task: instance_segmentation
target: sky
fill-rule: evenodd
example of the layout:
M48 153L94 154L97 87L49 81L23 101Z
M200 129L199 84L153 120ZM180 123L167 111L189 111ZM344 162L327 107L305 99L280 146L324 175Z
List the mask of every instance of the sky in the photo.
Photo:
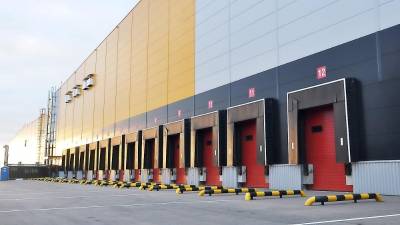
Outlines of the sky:
M38 117L40 108L46 107L48 91L52 86L59 86L83 61L127 14L139 0L9 0L0 0L0 129L0 148L9 142L17 132L24 124L28 123Z

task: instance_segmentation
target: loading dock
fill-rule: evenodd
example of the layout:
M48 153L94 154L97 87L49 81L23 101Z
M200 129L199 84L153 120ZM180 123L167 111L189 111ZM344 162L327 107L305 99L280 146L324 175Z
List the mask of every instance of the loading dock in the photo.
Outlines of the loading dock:
M67 150L68 158L68 163L67 174L68 179L71 179L76 178L77 167L78 165L78 161L79 147L70 149Z
M273 130L276 122L275 117L275 102L271 99L262 99L257 101L241 105L228 108L227 129L227 170L232 167L236 169L236 173L229 173L237 176L237 180L232 177L227 177L226 179L238 181L238 186L266 188L268 187L268 183L267 179L268 175L266 143L267 137L266 133L268 133L269 151L273 151L274 142L276 138L270 136L275 132L266 132L266 120L269 123L268 130ZM269 118L265 118L267 114Z
M170 123L164 125L163 140L164 140L163 147L163 166L162 179L164 183L186 184L186 168L189 167L190 145L190 119L182 120Z
M142 143L142 133L143 132L140 131L136 132L125 135L125 162L124 181L131 182L139 182L140 180L141 157L142 153L141 151Z
M87 176L86 171L87 173L87 168L86 166L87 162L87 158L86 154L87 150L87 145L83 145L79 147L79 151L77 155L79 158L78 157L78 162L77 173L76 178L80 180L82 179L86 179Z
M67 162L69 162L68 157L68 155L67 150L63 150L62 155L61 166L61 170L59 172L59 177L62 178L67 178L67 174L68 174L67 170L68 164Z
M110 158L111 165L110 166L110 176L109 180L114 181L116 181L123 180L124 176L124 170L122 169L124 166L124 161L120 159L124 158L125 150L125 145L124 140L125 142L125 136L120 136L111 139Z
M97 159L96 155L98 154L98 142L95 142L88 145L88 160L87 174L86 179L90 181L93 180L97 179L97 170L94 169L97 168Z
M163 135L163 126L159 126L151 128L142 131L142 153L141 162L142 160L141 181L146 182L150 181L160 183L160 174L162 165L162 161L163 157L162 154L163 138L162 133Z
M357 159L358 148L357 143L359 110L357 106L358 99L357 90L357 82L353 79L342 79L288 93L288 155L290 164L303 164L303 183L310 189L319 190L352 191L351 172L351 162Z
M107 138L107 140L103 140L99 142L99 159L97 179L100 180L108 180L109 178L109 153L108 149L109 149L110 142Z
M190 165L191 167L188 174L189 184L193 184L218 185L218 186L222 184L222 171L219 167L226 165L226 110L221 110L219 111L213 112L197 116L191 118L191 160Z

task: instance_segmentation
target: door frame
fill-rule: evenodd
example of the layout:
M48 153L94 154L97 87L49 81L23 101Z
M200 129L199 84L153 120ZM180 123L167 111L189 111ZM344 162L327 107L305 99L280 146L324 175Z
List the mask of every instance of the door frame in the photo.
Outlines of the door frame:
M352 78L344 78L324 83L293 91L287 93L287 110L288 138L287 142L288 146L288 160L289 164L301 164L299 157L299 140L298 119L299 111L302 110L329 104L333 104L334 112L335 139L336 147L336 161L346 163L357 161L358 156L360 136L359 127L359 119L361 114L360 101L358 94L358 81Z

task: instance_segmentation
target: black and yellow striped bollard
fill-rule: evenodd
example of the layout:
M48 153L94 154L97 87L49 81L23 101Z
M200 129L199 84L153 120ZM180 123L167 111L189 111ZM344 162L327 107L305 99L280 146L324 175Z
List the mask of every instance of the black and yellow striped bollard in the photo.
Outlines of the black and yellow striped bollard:
M207 194L210 196L213 194L218 194L233 193L237 195L240 193L256 192L256 189L252 188L233 188L225 189L227 188L223 188L221 189L214 189L204 190L200 191L198 195L201 196L205 196L203 195Z
M336 195L318 196L314 196L307 199L304 205L306 206L310 206L314 204L315 203L321 203L321 205L324 205L326 201L327 202L346 201L354 201L355 204L359 200L363 200L374 199L378 202L383 202L383 200L382 196L378 193L362 193L360 194L352 194Z
M254 197L260 197L275 196L279 196L281 199L283 195L284 196L288 195L290 196L297 195L301 195L299 196L304 197L306 196L304 192L301 190L280 190L278 191L270 191L254 192L250 192L246 193L245 198L245 200L253 200Z

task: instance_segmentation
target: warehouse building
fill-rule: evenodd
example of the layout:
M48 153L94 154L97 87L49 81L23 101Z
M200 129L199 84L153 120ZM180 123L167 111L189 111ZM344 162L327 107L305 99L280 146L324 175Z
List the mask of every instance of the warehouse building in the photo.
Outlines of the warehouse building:
M7 160L8 164L45 164L48 157L45 153L46 138L47 120L47 114L45 109L41 109L38 117L32 121L24 125L15 135L8 144L8 158ZM3 151L0 155L4 156Z
M380 192L386 194L400 194L400 152L396 148L396 142L400 137L400 103L398 97L400 86L400 0L313 1L293 0L278 1L262 0L141 0L135 7L58 89L57 114L56 149L55 154L62 155L63 176L91 179L129 180L212 185L282 188L365 192Z

